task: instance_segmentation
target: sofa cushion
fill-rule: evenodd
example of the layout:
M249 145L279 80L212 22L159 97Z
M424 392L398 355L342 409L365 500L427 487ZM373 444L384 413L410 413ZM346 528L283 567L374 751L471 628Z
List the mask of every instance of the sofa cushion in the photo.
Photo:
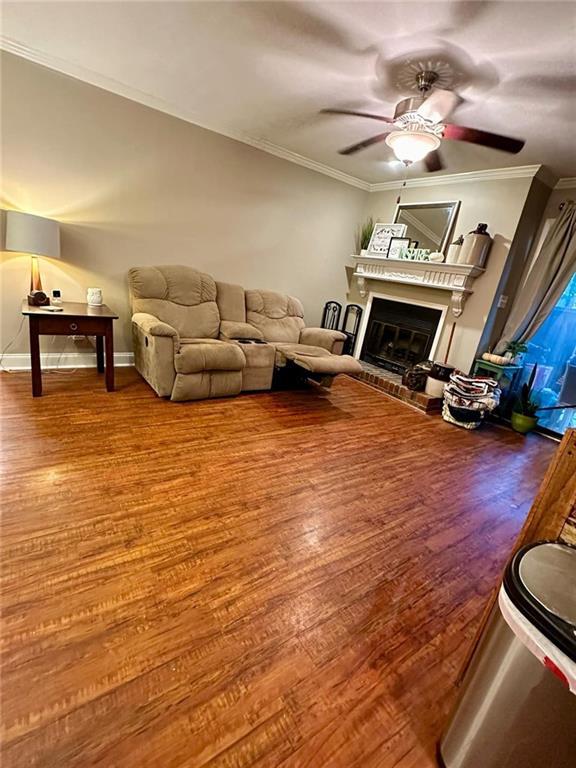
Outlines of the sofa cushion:
M315 357L327 357L332 356L330 352L324 348L320 347L296 343L292 344L280 343L273 344L277 351L288 356L291 356L297 354L304 356Z
M267 367L271 368L274 366L275 354L275 349L274 345L267 343L249 343L237 342L242 350L246 360L246 367Z
M336 330L321 328L310 327L302 329L300 337L301 343L318 347L322 347L334 353L335 346L340 342L338 349L340 353L346 338L344 333Z
M347 355L333 355L324 348L298 344L276 344L276 364L280 366L285 365L287 360L313 373L329 375L336 375L342 373L359 373L362 369L360 363L352 357Z
M128 270L133 313L148 313L176 329L180 336L199 338L217 338L219 331L220 317L216 301L216 284L212 277L186 266L163 266L159 267L138 267Z
M241 371L204 371L192 374L176 374L171 400L177 402L219 397L228 397L238 395L241 390L243 378Z
M260 330L265 340L275 342L298 342L302 328L304 328L303 311L302 305L298 299L277 292L261 290L246 290L245 294L246 298L246 321Z
M244 322L239 322L222 320L220 324L220 338L225 340L230 339L254 339L263 340L262 332L254 326Z
M326 349L297 343L277 343L270 343L276 349L275 362L276 367L282 367L286 365L287 360L293 360L296 355L315 357L327 357L331 355Z
M222 320L238 322L242 323L246 322L245 293L243 287L239 285L220 282L216 281L216 286L217 294L216 299L220 314Z
M356 359L348 355L331 355L327 357L315 357L295 355L292 359L295 364L313 373L327 375L350 374L356 374L361 373L362 367Z
M204 371L224 370L229 371L241 371L245 365L245 357L239 344L209 339L182 339L179 353L175 355L174 361L176 373L189 374Z
M315 358L300 356L294 356L293 362L303 368L313 373L328 375L349 374L351 375L361 373L362 368L358 360L348 355L330 355L329 357Z

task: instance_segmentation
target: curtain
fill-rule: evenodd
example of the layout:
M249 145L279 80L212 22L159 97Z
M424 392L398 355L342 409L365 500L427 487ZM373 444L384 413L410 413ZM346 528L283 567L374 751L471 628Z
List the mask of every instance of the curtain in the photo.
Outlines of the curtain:
M567 202L560 214L553 223L533 263L527 265L503 332L503 336L495 349L502 354L510 340L526 342L533 336L551 312L576 270L576 203Z

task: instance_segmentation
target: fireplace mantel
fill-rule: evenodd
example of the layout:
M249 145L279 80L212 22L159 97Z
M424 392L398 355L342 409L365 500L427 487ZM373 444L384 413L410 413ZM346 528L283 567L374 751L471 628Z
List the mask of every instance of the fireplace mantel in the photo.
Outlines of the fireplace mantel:
M454 316L459 317L462 313L464 305L468 297L473 291L472 286L475 279L486 271L479 267L469 265L393 259L363 255L354 255L355 265L354 274L357 278L360 295L365 298L368 291L365 280L375 280L423 286L451 292L451 309Z

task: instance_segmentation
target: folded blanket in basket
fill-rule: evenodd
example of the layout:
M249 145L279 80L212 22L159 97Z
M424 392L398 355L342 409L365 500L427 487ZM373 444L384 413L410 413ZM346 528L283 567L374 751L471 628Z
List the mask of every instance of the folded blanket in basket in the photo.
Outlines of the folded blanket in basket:
M490 412L498 405L500 398L500 390L496 381L488 378L466 376L460 373L452 373L444 391L444 401L453 408L466 409L473 411Z
M475 377L469 376L459 373L453 373L450 377L450 381L448 386L453 394L463 397L473 399L483 398L492 394L498 389L498 383L494 379L482 377Z

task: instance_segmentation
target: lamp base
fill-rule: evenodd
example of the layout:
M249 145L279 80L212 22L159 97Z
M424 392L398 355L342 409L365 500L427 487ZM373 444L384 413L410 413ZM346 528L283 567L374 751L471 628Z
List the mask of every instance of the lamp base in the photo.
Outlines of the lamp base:
M29 293L27 297L28 305L33 306L45 306L50 305L50 300L48 296L41 290L34 290Z

